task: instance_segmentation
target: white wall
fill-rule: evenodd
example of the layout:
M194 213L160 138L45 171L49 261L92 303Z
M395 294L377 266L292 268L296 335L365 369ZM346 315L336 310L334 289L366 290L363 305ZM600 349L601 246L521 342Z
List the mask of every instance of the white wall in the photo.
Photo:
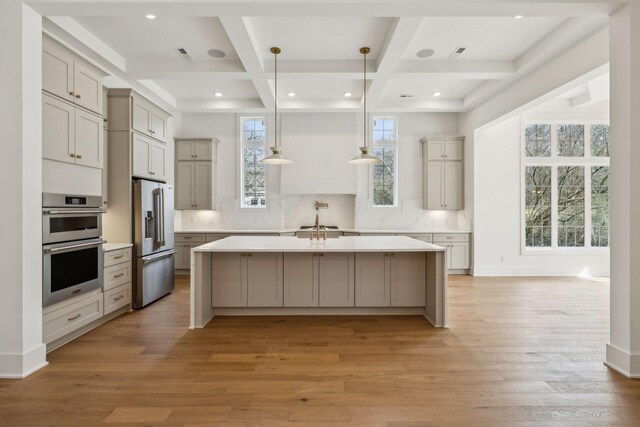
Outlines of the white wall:
M474 223L475 245L474 274L480 276L493 276L582 275L605 276L609 274L609 255L600 253L564 255L521 254L521 122L533 116L519 115L484 130L481 137L476 139L474 164L475 172L474 189L475 195L475 219ZM575 113L568 114L564 111L548 111L544 113L538 108L535 116L560 119L569 117L578 120L608 120L608 112L604 104L605 110L599 113Z
M457 113L397 113L399 142L399 206L395 208L371 208L369 198L368 167L348 165L356 170L352 175L348 171L342 174L344 180L355 180L344 187L355 189L356 195L334 194L281 194L280 167L268 167L267 189L268 193L268 208L264 211L238 209L238 167L239 115L227 113L213 114L182 114L181 137L214 137L220 140L217 150L218 165L216 182L218 195L216 211L183 211L176 214L176 229L190 230L247 228L252 229L266 229L297 228L301 225L312 224L316 215L312 204L317 200L330 203L329 209L320 211L321 222L328 225L337 225L343 228L380 229L449 229L469 226L460 212L426 211L422 210L422 158L420 137L438 135L455 135L458 128ZM357 154L357 147L362 139L362 124L361 115L352 113L307 113L303 114L283 114L281 120L283 132L283 153L301 151L293 145L322 141L332 134L332 129L352 129L351 133L341 136L341 142L353 147L353 157ZM344 155L328 149L317 161L319 165L335 162L348 162ZM311 117L315 123L303 140L287 134L287 129L302 129ZM286 172L287 180L313 183L313 177L300 170ZM267 114L267 124L271 120Z

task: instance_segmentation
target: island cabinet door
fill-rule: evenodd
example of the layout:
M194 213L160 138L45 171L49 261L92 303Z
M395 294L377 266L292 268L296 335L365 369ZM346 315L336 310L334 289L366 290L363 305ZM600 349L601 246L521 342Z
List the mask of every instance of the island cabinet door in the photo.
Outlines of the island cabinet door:
M391 253L391 306L398 307L412 307L416 306L425 307L426 276L425 275L425 253Z
M390 253L356 253L355 258L355 306L364 307L375 307L390 306Z
M327 307L341 307L354 306L355 299L354 287L355 289L354 257L354 253L324 253L319 255L318 259L319 273L319 298L320 306Z
M283 307L283 253L248 253L247 258L248 266L247 271L248 307Z
M247 255L239 253L214 253L212 256L212 307L247 307Z
M319 299L318 296L318 264L319 254L313 253L284 253L284 307L317 307Z

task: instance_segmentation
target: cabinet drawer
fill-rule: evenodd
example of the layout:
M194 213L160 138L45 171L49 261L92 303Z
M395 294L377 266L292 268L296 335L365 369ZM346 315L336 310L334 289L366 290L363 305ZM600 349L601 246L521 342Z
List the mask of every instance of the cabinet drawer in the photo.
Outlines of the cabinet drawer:
M205 243L205 239L206 235L202 233L176 233L174 237L174 241L177 242L192 243L190 242L201 243Z
M132 287L131 283L127 283L127 284L117 287L108 291L104 292L104 314L106 315L120 308L130 305L131 301L131 297Z
M132 263L123 263L104 268L104 278L103 291L106 291L132 281Z
M464 234L460 233L462 234L433 234L433 242L465 242L469 240L469 236L468 234Z
M104 254L104 267L107 267L118 264L131 261L131 248L126 248L124 249L117 250L106 252Z
M66 335L81 327L90 323L98 319L103 316L103 297L101 293L82 300L81 300L55 311L48 313L43 316L43 339L45 343L49 343Z
M224 238L232 236L231 234L206 234L206 243L216 241Z

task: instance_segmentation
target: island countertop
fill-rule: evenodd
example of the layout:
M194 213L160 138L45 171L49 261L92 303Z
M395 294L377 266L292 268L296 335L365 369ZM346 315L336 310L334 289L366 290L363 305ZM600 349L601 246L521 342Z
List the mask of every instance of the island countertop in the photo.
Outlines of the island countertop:
M312 240L304 238L279 236L233 236L202 245L192 249L193 252L329 252L444 252L445 248L405 236L364 236L331 238L316 240Z

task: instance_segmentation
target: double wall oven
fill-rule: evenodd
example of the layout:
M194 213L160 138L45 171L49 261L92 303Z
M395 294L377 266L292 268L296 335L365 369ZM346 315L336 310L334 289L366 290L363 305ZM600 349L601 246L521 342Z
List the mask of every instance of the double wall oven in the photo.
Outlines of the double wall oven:
M47 306L103 286L103 280L102 215L102 198L98 196L87 196L43 193L43 306Z

